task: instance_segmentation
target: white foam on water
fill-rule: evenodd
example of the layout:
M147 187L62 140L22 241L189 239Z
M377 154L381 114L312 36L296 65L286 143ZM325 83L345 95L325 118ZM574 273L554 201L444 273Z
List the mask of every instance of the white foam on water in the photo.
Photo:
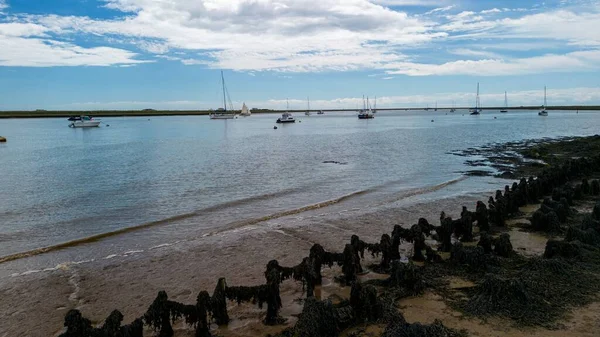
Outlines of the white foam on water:
M117 254L112 254L107 256L103 259L110 259L114 258L118 256Z
M128 251L122 254L126 256L129 255L135 254L137 253L141 253L145 251L143 250L130 250L132 251Z
M150 249L156 249L170 246L173 244L167 243L163 243L165 244L161 244L156 246L151 247Z

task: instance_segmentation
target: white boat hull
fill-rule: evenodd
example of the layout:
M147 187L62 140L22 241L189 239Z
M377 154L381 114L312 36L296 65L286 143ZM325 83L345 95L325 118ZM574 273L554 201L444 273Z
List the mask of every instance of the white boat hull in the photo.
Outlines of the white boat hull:
M99 126L101 122L98 120L94 121L76 121L72 122L69 126L75 128L80 128L95 127L99 127Z
M223 119L234 119L235 117L234 115L218 114L214 115L210 115L210 119L222 120Z

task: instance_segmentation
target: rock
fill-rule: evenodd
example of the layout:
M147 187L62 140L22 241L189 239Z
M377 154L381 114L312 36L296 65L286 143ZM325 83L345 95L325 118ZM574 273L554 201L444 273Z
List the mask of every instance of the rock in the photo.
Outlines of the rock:
M5 137L0 136L0 142L6 142L7 141Z

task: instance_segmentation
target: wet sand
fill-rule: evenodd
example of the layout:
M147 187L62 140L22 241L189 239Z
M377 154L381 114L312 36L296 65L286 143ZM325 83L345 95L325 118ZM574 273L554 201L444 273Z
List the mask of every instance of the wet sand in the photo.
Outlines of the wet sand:
M192 305L199 291L206 290L211 294L219 277L226 277L229 286L264 284L264 270L268 260L277 259L282 266L294 266L306 255L313 243L321 243L326 250L339 251L354 233L367 242L378 242L382 233L391 232L393 225L398 224L409 227L422 216L437 224L440 210L445 210L448 215L458 217L462 204L473 209L477 200L486 200L489 192L401 206L392 203L373 212L355 210L341 213L334 209L319 209L279 218L169 246L158 247L142 254L133 252L98 261L76 264L66 263L53 270L16 276L1 280L0 295L3 299L0 305L0 336L56 336L61 333L64 315L70 309L77 308L95 324L100 324L114 308L125 314L124 323L128 323L143 314L160 290L166 290L172 300ZM510 322L492 319L485 323L478 319L467 318L447 307L438 295L429 292L422 296L402 300L398 305L409 322L431 323L436 317L449 327L469 330L474 336L592 336L598 327L600 303L575 310L573 319L563 322L565 329L558 331L519 329L513 327ZM211 326L222 336L264 336L278 332L296 323L296 315L302 311L302 284L287 280L281 287L283 306L281 315L288 320L286 326L266 327L261 322L266 310L253 305L228 303L232 321L228 327ZM511 227L511 239L516 250L526 255L542 254L547 238ZM316 295L336 301L349 296L350 287L342 288L333 282L333 276L341 274L339 267L325 268L323 286L316 289ZM193 336L193 330L179 321L174 327L176 336ZM371 326L363 332L363 336L376 335L381 327ZM456 288L469 286L468 282L456 278L450 282ZM403 244L400 249L402 255L410 254L413 245ZM532 207L524 210L523 219L514 219L514 223L521 221L536 208ZM384 277L373 272L361 277L365 279ZM365 255L364 267L377 260ZM152 336L152 332L146 331L145 335Z

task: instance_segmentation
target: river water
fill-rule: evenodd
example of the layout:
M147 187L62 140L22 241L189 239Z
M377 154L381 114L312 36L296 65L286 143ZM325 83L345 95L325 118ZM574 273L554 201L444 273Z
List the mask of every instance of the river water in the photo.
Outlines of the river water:
M497 179L489 177L467 177L462 173L470 169L464 164L465 158L447 152L493 143L537 138L596 134L600 128L600 114L551 111L549 117L539 117L534 111L516 111L505 114L486 112L480 116L469 116L465 110L454 113L423 111L380 111L373 120L359 120L351 113L329 113L307 117L296 114L298 123L274 127L276 115L259 115L233 120L210 120L205 116L145 117L103 118L101 128L72 130L65 119L0 119L0 134L9 140L0 145L0 258L106 233L113 233L114 239L94 244L94 249L86 249L86 243L78 245L78 259L93 259L114 253L147 248L191 237L200 237L221 231L232 230L286 214L298 213L317 207L330 207L340 201L347 203L347 208L399 202L405 198L427 200L480 190L489 190ZM123 229L145 227L142 231L119 232Z

